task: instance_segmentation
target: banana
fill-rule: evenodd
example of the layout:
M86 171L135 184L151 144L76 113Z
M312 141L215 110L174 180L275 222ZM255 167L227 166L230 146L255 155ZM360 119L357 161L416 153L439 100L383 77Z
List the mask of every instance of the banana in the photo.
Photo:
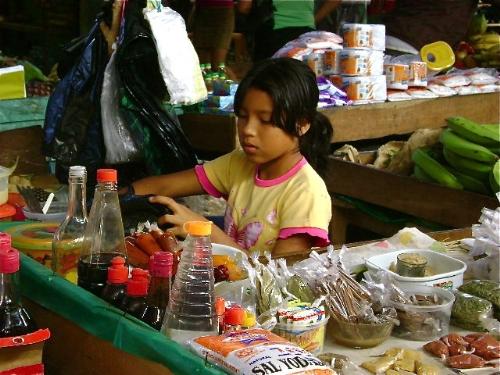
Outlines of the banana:
M412 154L412 159L417 166L421 168L423 172L438 183L442 185L450 188L459 189L463 189L463 185L459 183L456 177L452 174L442 165L434 159L428 155L424 149L418 148Z
M447 162L453 167L457 170L463 173L482 181L487 181L489 175L492 169L492 165L465 158L455 153L444 147L443 152L444 157Z
M448 128L441 133L440 138L441 143L449 150L467 158L472 159L477 161L493 163L498 160L498 156L493 153L485 147L471 142L459 136Z
M449 128L462 137L474 143L487 146L496 146L500 145L500 134L494 130L491 126L487 125L481 125L462 117L451 117L446 119Z
M499 156L500 156L500 146L486 146L489 150Z
M437 182L424 172L421 167L419 167L416 163L414 166L414 177L418 180L422 182L433 183L437 183Z
M456 170L450 168L450 171L464 187L465 190L476 192L482 194L489 195L490 193L488 188L482 181L463 173Z
M497 161L493 167L493 168L489 177L489 182L494 194L498 193L500 190L500 161Z

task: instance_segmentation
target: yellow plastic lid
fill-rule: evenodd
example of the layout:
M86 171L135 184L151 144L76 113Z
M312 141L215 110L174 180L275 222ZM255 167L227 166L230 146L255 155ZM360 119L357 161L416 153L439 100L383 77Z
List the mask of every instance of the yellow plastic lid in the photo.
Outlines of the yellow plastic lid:
M184 224L184 230L189 234L199 236L207 236L211 234L212 222L210 221L189 221Z
M439 41L422 46L420 50L420 56L422 60L427 63L427 67L431 70L438 71L451 67L455 62L455 56L453 51L449 44L443 41Z

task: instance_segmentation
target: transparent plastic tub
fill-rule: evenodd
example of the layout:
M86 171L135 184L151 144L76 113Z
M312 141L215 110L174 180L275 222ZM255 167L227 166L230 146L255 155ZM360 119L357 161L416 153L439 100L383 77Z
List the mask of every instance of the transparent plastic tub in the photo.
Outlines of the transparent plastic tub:
M409 295L413 294L427 297L436 295L440 303L435 305L413 305L400 303L392 301L391 303L397 312L400 323L393 331L393 336L408 340L421 341L429 341L447 334L448 332L451 312L455 297L452 292L446 290L438 287L432 287L420 285L406 286L400 288Z
M389 338L395 324L391 321L378 324L356 323L339 320L332 318L329 327L329 333L337 343L351 348L360 349L375 347Z
M287 340L314 354L321 353L323 350L326 328L329 319L327 316L325 319L314 324L306 326L297 326L289 324L277 323L272 332Z

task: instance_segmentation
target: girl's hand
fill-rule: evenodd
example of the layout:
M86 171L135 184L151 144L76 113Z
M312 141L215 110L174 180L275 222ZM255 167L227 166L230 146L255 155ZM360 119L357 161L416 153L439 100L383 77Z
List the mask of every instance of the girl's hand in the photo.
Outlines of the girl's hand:
M184 230L183 225L188 221L209 221L204 217L194 212L185 206L176 202L175 200L169 197L161 196L154 196L148 200L152 203L157 203L162 204L168 207L173 213L164 215L158 218L158 224L160 225L169 224L174 226L168 230L173 232L176 236L185 237L187 233Z

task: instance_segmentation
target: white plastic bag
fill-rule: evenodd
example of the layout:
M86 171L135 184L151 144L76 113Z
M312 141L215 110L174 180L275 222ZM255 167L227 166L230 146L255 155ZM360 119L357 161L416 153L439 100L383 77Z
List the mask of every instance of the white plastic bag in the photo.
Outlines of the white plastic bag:
M120 164L136 160L140 157L140 152L119 112L119 93L120 81L115 64L115 53L114 51L107 65L104 74L101 98L101 112L103 133L106 150L105 162L109 164Z
M163 7L161 11L155 10L144 10L145 17L151 28L155 42L159 60L160 69L165 83L170 96L170 103L175 104L193 104L206 99L207 95L207 91L199 64L199 59L191 42L188 37L184 21L182 17L175 11L167 7Z

